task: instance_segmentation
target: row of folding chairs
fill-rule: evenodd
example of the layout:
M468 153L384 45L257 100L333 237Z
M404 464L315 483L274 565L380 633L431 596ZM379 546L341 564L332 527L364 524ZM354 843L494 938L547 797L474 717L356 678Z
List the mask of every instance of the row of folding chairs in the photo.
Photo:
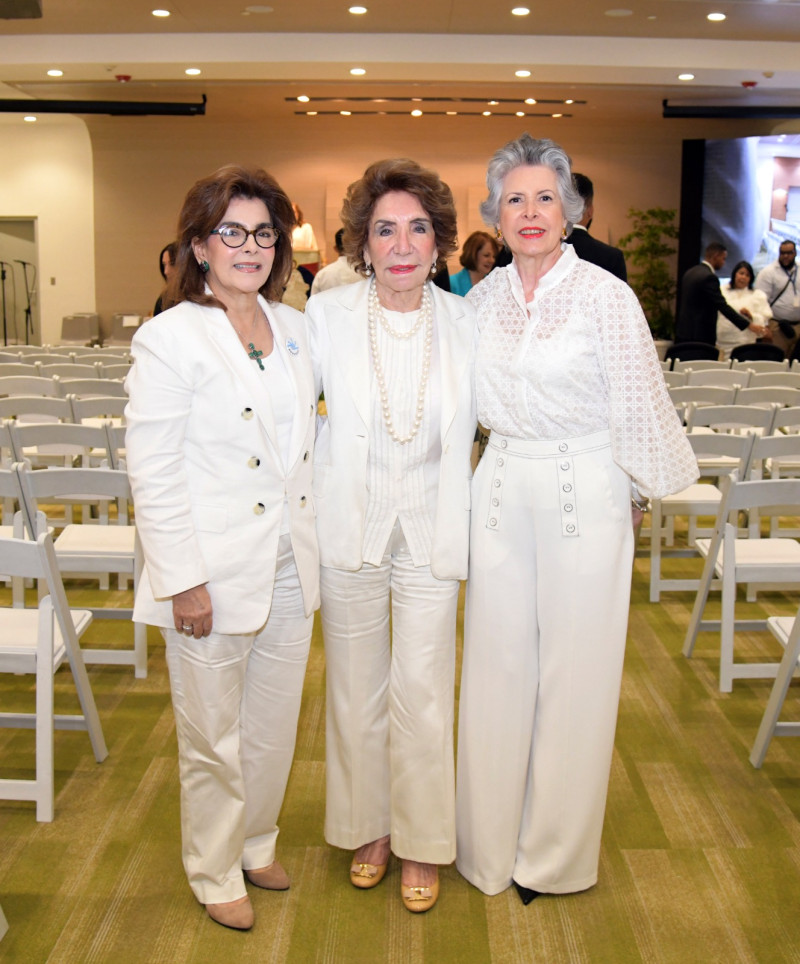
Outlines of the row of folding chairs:
M91 424L64 422L20 423L12 419L0 423L0 456L6 464L27 461L35 467L44 467L54 464L66 467L70 465L87 466L104 464L113 469L124 469L124 449L125 427L107 421Z
M721 386L741 388L756 387L779 387L800 389L800 370L756 371L748 369L713 368L709 369L696 369L691 367L681 371L664 372L664 378L668 388L690 385L701 386Z
M95 423L98 419L111 420L119 425L123 421L127 398L124 394L120 396L80 396L72 393L64 397L29 395L14 395L0 398L0 420L11 419L26 422L38 422Z
M796 360L790 362L787 358L781 361L761 360L751 360L741 361L737 359L719 360L689 359L670 359L661 361L662 370L679 372L689 369L695 370L728 369L739 370L746 369L756 372L773 372L795 370L800 370L800 361Z
M678 387L668 387L668 393L679 413L684 412L691 403L697 407L703 405L736 405L765 407L774 404L780 407L800 407L800 388L787 388L768 386L741 388L737 386L685 385Z
M35 395L54 397L66 397L69 393L81 396L105 396L126 397L123 381L119 379L91 378L62 378L57 375L46 377L31 375L11 375L9 376L0 376L0 396Z
M8 362L0 358L0 377L36 375L42 377L51 377L56 375L63 379L68 378L84 378L121 379L125 378L130 368L130 362L92 361L70 361L60 360L52 356L44 359L40 356L29 356L23 361Z
M786 434L798 434L800 430L800 405L786 407L773 402L763 402L751 404L707 404L700 402L690 402L682 410L687 432L713 431L739 434L753 432L759 435Z

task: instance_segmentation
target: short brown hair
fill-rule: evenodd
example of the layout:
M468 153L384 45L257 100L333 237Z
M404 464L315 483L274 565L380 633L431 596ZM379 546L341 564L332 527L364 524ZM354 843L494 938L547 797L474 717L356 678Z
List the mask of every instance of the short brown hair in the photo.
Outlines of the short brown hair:
M478 253L487 242L491 245L496 259L500 251L500 247L497 241L489 233L482 231L475 231L465 240L459 260L461 265L466 269L474 271L477 266L476 261Z
M197 239L205 240L219 224L232 200L237 198L262 200L268 209L273 225L278 233L273 264L268 278L259 291L266 300L273 302L280 301L292 269L292 254L291 231L295 223L291 202L272 176L262 169L227 164L211 175L196 182L188 192L179 215L177 237L177 252L173 277L168 287L165 302L166 307L185 301L227 309L214 295L205 293L205 275L197 262L191 244Z
M457 250L456 215L452 192L434 171L422 167L413 160L402 158L378 161L369 166L360 180L350 185L344 200L341 216L344 226L343 244L348 260L360 274L367 275L364 249L367 242L370 222L376 204L381 197L390 192L404 192L414 196L431 219L436 243L437 256L436 271L445 267L448 256Z

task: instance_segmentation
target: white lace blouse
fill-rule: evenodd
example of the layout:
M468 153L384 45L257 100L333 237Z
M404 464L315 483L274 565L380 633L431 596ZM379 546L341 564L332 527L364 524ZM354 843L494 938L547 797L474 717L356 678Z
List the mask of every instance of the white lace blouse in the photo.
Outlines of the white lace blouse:
M562 245L562 255L554 267L541 278L533 301L526 306L522 284L514 264L493 271L466 296L477 308L480 336L476 364L476 386L479 422L502 435L536 440L578 437L605 430L610 431L613 458L631 477L641 495L658 498L686 487L698 477L697 464L669 397L649 330L633 290L609 273L577 257L571 245Z

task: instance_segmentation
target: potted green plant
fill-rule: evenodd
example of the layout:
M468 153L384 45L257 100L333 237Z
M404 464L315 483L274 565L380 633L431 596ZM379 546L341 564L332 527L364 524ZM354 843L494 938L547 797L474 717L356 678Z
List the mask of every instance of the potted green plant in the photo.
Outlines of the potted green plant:
M629 282L640 302L654 339L672 340L674 336L674 302L677 286L669 260L678 250L672 242L678 238L678 228L675 222L676 210L657 207L645 210L630 208L628 216L634 228L617 242L625 255L630 271Z

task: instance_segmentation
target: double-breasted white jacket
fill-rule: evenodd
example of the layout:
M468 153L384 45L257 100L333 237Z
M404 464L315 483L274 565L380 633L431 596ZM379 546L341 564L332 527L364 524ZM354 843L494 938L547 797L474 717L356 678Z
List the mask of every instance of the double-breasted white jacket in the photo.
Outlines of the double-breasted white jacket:
M362 568L364 531L367 503L367 461L373 421L370 388L372 372L367 321L369 282L363 282L325 291L310 298L306 310L317 391L324 390L328 416L321 425L316 442L314 473L314 493L321 562L324 566L353 571ZM466 301L432 286L435 334L437 340L441 394L441 457L431 553L431 571L439 579L465 579L467 574L470 506L471 455L477 421L474 391L474 359L476 340L475 309Z
M171 596L204 583L211 596L215 632L234 634L254 632L263 626L269 615L285 501L288 505L291 540L307 615L319 605L319 567L311 480L317 407L304 316L292 308L259 299L274 335L274 351L279 352L295 386L296 408L287 469L281 457L264 372L247 355L222 309L184 302L148 321L132 339L133 367L125 383L128 391L126 449L137 523L146 559L135 603L134 620L162 627L173 627Z

